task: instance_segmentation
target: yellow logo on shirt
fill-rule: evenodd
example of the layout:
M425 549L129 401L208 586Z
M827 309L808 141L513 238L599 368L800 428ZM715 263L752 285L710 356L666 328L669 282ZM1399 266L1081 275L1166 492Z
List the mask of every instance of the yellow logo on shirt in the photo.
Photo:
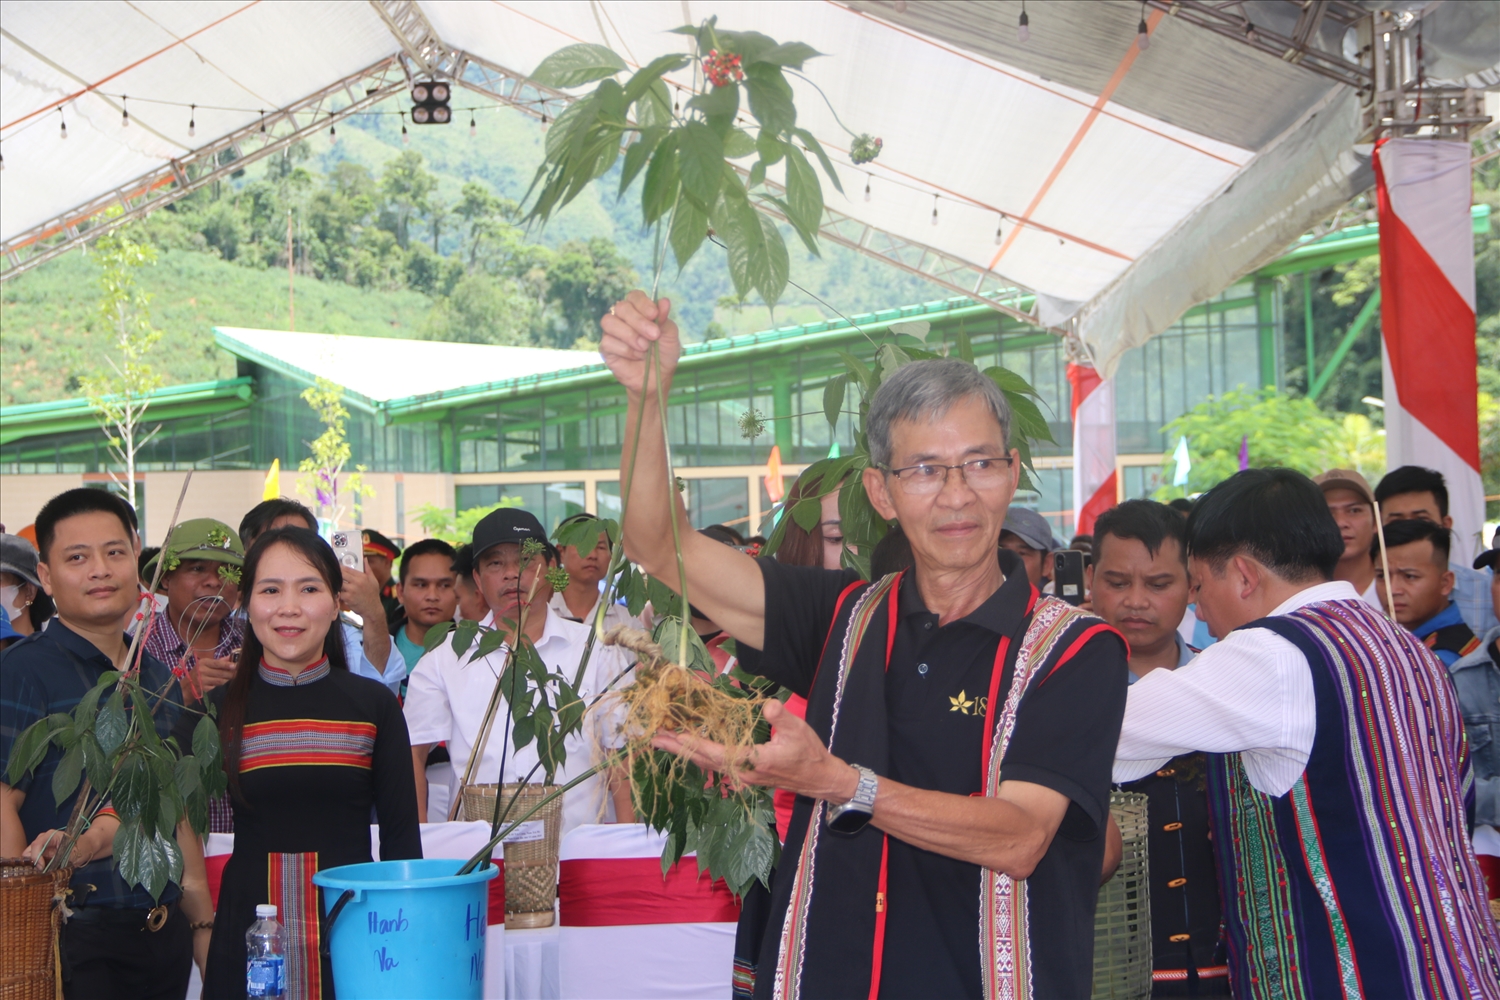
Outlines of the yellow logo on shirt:
M969 698L962 689L957 696L950 697L950 711L973 716L985 716L987 709L987 695L976 698Z

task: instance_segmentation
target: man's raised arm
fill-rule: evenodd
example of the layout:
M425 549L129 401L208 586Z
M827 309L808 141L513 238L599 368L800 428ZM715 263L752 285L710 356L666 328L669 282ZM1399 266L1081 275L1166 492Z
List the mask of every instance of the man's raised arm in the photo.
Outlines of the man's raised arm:
M628 395L628 417L622 446L621 487L631 491L623 527L626 553L652 576L681 594L669 517L676 517L687 575L688 596L692 604L738 640L758 649L764 646L765 603L762 576L751 557L694 532L677 490L669 485L655 370L649 358L652 343L659 345L661 398L668 399L681 348L677 326L669 317L670 301L652 302L642 291L633 291L601 319L601 355ZM632 448L638 423L642 427L632 473Z

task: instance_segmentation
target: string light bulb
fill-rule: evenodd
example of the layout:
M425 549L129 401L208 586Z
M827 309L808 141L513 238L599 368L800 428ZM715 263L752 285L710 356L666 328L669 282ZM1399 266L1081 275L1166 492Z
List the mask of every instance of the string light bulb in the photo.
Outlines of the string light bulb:
M864 190L864 201L868 203L872 201L871 180L871 175L867 174L867 181Z
M405 121L405 113L401 111L401 140L404 145L410 145L410 138Z
M260 132L263 136L267 134L267 128L264 109L259 111L260 117Z
M1147 50L1150 46L1150 36L1148 26L1145 19L1145 15L1146 1L1142 1L1141 16L1138 24L1137 35L1137 44L1138 50L1143 51Z
M329 131L330 144L333 145L337 143L336 127L331 123Z
M471 116L469 126L469 136L472 138L477 135L477 128L473 112L471 108Z
M931 225L935 227L939 224L938 207L938 195L934 194L934 203L931 216Z
M1018 42L1025 45L1029 40L1029 17L1023 0L1021 13L1018 22L1017 34Z
M195 115L197 105L193 104L190 107L190 120L188 128L188 134L190 138L195 136L196 132Z
M60 138L64 140L68 139L68 133L65 119L62 108L60 106L58 109L60 117Z
M1002 245L1003 239L1003 235L1002 231L1003 227L1004 214L1001 212L999 219L994 239L994 244L998 246Z
M122 127L128 127L130 124L130 118L126 101L129 99L124 95L122 95L122 119L121 123Z
M0 171L5 170L3 153L0 153Z

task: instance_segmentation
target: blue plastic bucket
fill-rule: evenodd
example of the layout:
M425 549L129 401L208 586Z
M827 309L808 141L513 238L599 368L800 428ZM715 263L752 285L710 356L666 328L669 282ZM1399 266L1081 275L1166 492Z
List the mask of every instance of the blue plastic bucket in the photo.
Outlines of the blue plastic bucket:
M498 868L492 865L463 876L454 874L462 863L452 858L378 862L338 867L315 873L313 882L323 888L324 914L334 918L324 932L329 943L336 995L356 1000L480 1000L483 989L489 881L498 875ZM332 912L347 889L353 894L337 913Z

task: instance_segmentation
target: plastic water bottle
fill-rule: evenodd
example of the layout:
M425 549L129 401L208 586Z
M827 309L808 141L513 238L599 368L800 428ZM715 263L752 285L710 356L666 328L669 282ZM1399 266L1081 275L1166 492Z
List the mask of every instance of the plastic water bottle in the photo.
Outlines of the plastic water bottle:
M261 904L256 907L256 920L246 932L247 962L246 995L255 998L281 998L285 997L284 929L277 919L277 909L275 905Z

